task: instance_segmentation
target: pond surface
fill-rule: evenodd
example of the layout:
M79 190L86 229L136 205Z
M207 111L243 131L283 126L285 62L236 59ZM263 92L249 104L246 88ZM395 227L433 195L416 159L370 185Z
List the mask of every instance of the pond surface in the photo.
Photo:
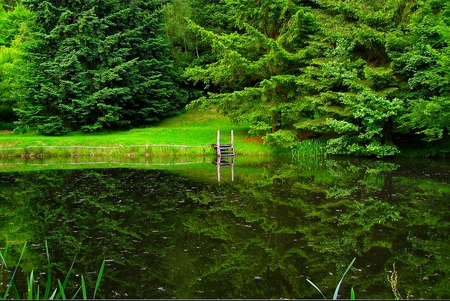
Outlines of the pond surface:
M305 279L313 281L329 299L351 260L356 257L356 262L346 277L339 298L349 298L352 286L358 298L395 299L388 278L398 275L397 292L402 298L450 298L450 161L418 160L384 161L361 159L248 160L236 157L234 169L221 167L221 182L217 180L217 167L207 162L172 168L107 168L6 171L0 173L0 247L11 244L8 256L10 265L17 261L23 244L27 241L27 248L16 281L21 291L26 291L25 277L34 269L41 287L45 287L47 261L44 241L48 241L53 278L63 279L74 260L74 272L67 291L75 290L83 274L91 296L101 263L106 260L105 272L96 298L204 299L291 298L323 298ZM0 269L0 295L4 293L8 268Z

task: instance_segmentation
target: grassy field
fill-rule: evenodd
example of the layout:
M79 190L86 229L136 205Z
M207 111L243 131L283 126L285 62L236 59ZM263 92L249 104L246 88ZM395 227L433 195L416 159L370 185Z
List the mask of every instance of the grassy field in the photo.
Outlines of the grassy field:
M75 133L59 137L54 137L35 135L16 134L11 132L0 133L0 157L40 157L69 156L144 156L177 155L201 155L214 153L210 145L216 143L217 137L217 130L221 130L221 143L230 143L230 131L234 129L234 140L236 154L247 155L262 155L270 153L269 149L259 139L252 139L247 136L248 126L231 124L229 120L213 111L203 111L194 109L186 112L178 116L167 119L154 126L140 129L134 129L126 131L115 131L96 133Z

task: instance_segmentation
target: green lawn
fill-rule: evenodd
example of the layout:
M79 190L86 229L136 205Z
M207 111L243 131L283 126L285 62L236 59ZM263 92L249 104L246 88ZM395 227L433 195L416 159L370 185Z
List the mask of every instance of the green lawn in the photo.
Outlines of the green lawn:
M114 147L122 151L118 153L126 153L144 154L149 152L150 147L155 155L155 145L163 145L158 152L174 152L180 146L186 146L190 149L204 149L217 142L217 130L221 131L221 143L230 143L230 131L234 129L235 150L237 154L258 155L269 154L269 149L256 139L250 139L247 135L248 126L232 124L228 119L212 111L205 111L193 109L178 116L166 119L154 126L150 127L125 131L113 131L97 133L75 133L64 136L54 137L26 134L0 133L0 156L16 156L22 154L37 154L45 152L51 155L63 154L68 155L73 155L73 151L70 147L78 146L83 147L88 146L92 148L79 153L80 155L92 153L95 148L104 148L102 154L115 154ZM51 152L48 147L55 147ZM60 147L67 147L63 152ZM96 155L102 152L96 151ZM106 147L113 147L111 150Z

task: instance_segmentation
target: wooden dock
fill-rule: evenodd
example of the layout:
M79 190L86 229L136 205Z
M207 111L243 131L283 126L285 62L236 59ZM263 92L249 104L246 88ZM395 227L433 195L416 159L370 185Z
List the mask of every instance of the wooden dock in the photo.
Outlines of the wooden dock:
M233 157L233 159L235 155L234 146L234 132L235 131L231 130L231 143L229 144L221 144L220 141L220 130L218 130L217 133L217 143L213 145L213 146L216 151L219 158L228 157Z
M231 129L231 144L220 144L220 129L217 132L217 143L212 145L216 151L217 155L216 159L212 163L217 166L218 177L218 181L221 182L221 167L231 167L231 181L234 181L234 160L235 156L234 145L234 133Z
M229 144L221 144L219 145L215 144L214 147L217 151L217 156L220 157L233 157L235 156L234 149L233 145Z

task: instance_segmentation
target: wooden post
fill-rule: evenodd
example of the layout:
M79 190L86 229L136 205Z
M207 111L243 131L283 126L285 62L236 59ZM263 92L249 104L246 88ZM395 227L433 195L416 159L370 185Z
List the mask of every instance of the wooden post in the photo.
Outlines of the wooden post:
M217 133L217 155L220 156L220 130L218 130Z
M233 163L231 167L232 171L231 169L232 174L231 177L231 181L234 181L234 160Z
M220 162L220 158L217 160L219 160L217 166L218 181L219 182L221 181L221 177Z
M234 150L234 130L231 130L231 145L233 148Z

